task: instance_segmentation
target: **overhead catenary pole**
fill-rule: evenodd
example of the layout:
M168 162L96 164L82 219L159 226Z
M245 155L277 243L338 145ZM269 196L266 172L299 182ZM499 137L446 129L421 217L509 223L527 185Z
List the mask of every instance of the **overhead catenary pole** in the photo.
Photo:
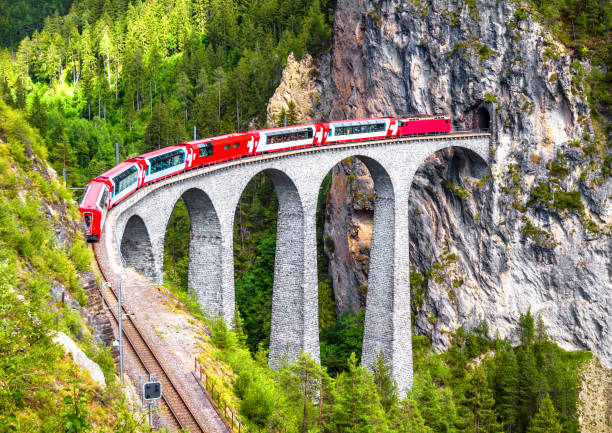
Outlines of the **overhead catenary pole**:
M193 131L193 137L194 141L197 140L197 128L194 124Z
M119 342L120 374L120 379L122 384L124 383L123 366L123 351L122 336L123 332L122 327L122 285L120 280L118 286L118 316L119 338Z
M119 163L119 145L117 141L115 144L115 153L116 165L120 164Z

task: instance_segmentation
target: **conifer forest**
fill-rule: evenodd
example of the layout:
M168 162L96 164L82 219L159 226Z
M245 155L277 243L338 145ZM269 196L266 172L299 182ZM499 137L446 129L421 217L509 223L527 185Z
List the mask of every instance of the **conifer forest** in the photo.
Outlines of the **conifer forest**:
M306 54L328 60L339 35L334 30L338 0L1 0L0 5L0 432L134 432L167 431L164 426L149 427L146 416L135 410L118 376L117 356L110 345L101 344L84 311L94 303L100 279L81 227L78 206L89 180L116 165L116 147L120 161L187 140L302 122L293 104L276 119L268 119L267 106L279 84L290 53L299 61ZM219 318L208 316L188 284L190 228L189 210L181 198L175 207L164 238L164 287L192 322L201 324L211 373L223 396L235 409L247 432L413 433L593 433L581 424L583 368L601 363L590 350L566 351L551 338L543 318L527 309L511 327L516 339L493 337L486 319L469 329L460 327L448 336L451 342L445 351L433 347L430 337L413 333L414 385L404 396L392 379L391 368L381 352L370 370L360 366L365 309L339 311L330 272L329 247L324 228L332 179L331 171L321 186L316 220L320 364L305 353L273 370L268 366L278 203L272 182L263 174L255 176L244 191L234 217L234 268L236 315L231 327ZM531 16L573 53L582 71L578 78L588 101L590 114L606 141L601 171L608 184L611 175L610 122L612 87L611 3L600 0L497 0L519 6L516 13ZM101 388L56 342L59 334L66 334L103 373L106 388ZM431 276L411 272L413 322L419 297ZM356 2L375 22L376 1ZM398 2L427 10L428 1L404 0ZM612 431L612 409L608 406L606 431ZM480 1L458 0L462 4L475 10Z

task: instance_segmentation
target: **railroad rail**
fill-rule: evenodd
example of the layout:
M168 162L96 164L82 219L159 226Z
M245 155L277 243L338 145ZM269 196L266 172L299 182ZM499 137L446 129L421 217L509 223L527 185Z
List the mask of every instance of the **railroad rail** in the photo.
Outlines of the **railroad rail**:
M123 312L127 314L122 324L123 334L128 343L128 347L132 350L145 372L156 374L157 378L162 384L163 393L162 398L163 402L167 408L174 426L180 429L188 428L191 433L207 432L195 416L193 411L186 399L182 396L179 388L169 375L150 344L130 316L124 306L122 306ZM118 326L118 317L116 309L118 301L118 297L114 289L109 285L103 285L100 289L116 323ZM90 244L97 265L104 279L108 281L100 262L94 246Z

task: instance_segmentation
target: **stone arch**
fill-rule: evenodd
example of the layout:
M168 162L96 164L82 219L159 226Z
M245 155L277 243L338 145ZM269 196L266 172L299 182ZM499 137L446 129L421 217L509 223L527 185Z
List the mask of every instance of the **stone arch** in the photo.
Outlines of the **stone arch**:
M393 343L395 323L393 315L395 286L394 275L396 219L395 214L395 190L388 171L377 160L364 156L356 155L367 167L373 180L375 193L374 204L374 212L367 293L362 355L362 364L369 369L380 351L388 361L394 360Z
M138 215L132 215L128 220L123 231L120 247L120 251L126 266L135 268L140 273L152 279L156 279L155 266L155 262L152 245L148 230L142 218Z
M269 364L277 367L282 357L287 356L291 359L297 356L303 348L305 319L303 310L304 294L304 214L302 201L295 183L287 174L277 169L270 168L253 174L248 181L263 172L273 184L278 200L278 208L272 303ZM247 182L242 190L246 188Z
M467 273L479 278L479 269L495 266L496 254L491 254L490 248L497 248L496 244L480 238L474 229L480 221L491 221L495 205L489 198L492 184L484 181L490 172L486 146L468 147L464 145L443 146L424 156L417 165L409 186L409 226L410 264L415 267L415 271L423 275L434 267L435 262L441 263L446 268L438 275L446 281L442 283L435 278L428 280L428 291L434 283L449 295L430 297L424 292L427 308L416 308L414 319L414 331L418 334L427 333L434 336L433 343L436 348L445 337L442 330L452 322L439 319L449 315L448 310L461 308L462 302L460 296L467 286L463 286L463 278ZM464 250L464 244L473 244L467 240L478 238L475 249ZM435 323L429 320L429 313L437 316ZM445 262L450 255L454 257L451 262ZM458 268L453 268L456 264L463 264ZM456 277L458 286L452 281ZM467 190L469 196L462 195ZM483 182L476 187L478 180ZM479 320L477 315L472 320Z
M395 283L394 278L395 242L396 204L395 189L388 169L384 167L382 163L370 157L359 154L351 155L365 165L373 181L375 195L372 228L372 232L366 301L366 308L362 352L362 364L367 367L371 366L379 352L382 351L389 363L393 360L394 316L394 295ZM340 162L336 161L329 169L323 171L319 184L331 169Z
M188 288L196 293L203 310L212 316L223 313L217 310L222 303L221 295L222 279L222 236L220 222L214 206L208 194L197 188L191 188L183 192L178 201L181 197L184 201L190 218L189 249ZM164 232L165 233L167 229L168 220Z

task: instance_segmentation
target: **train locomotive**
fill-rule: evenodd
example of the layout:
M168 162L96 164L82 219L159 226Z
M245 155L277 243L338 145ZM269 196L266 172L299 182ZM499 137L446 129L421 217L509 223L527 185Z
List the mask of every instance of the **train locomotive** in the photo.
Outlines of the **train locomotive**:
M255 156L271 152L295 150L315 146L334 145L359 141L385 139L422 134L438 134L451 132L451 121L448 115L416 115L403 118L387 117L333 121L228 134L220 136L185 142L130 158L98 176L89 183L85 194L79 209L85 228L87 240L93 242L99 241L107 211L142 187L188 170L239 158Z

